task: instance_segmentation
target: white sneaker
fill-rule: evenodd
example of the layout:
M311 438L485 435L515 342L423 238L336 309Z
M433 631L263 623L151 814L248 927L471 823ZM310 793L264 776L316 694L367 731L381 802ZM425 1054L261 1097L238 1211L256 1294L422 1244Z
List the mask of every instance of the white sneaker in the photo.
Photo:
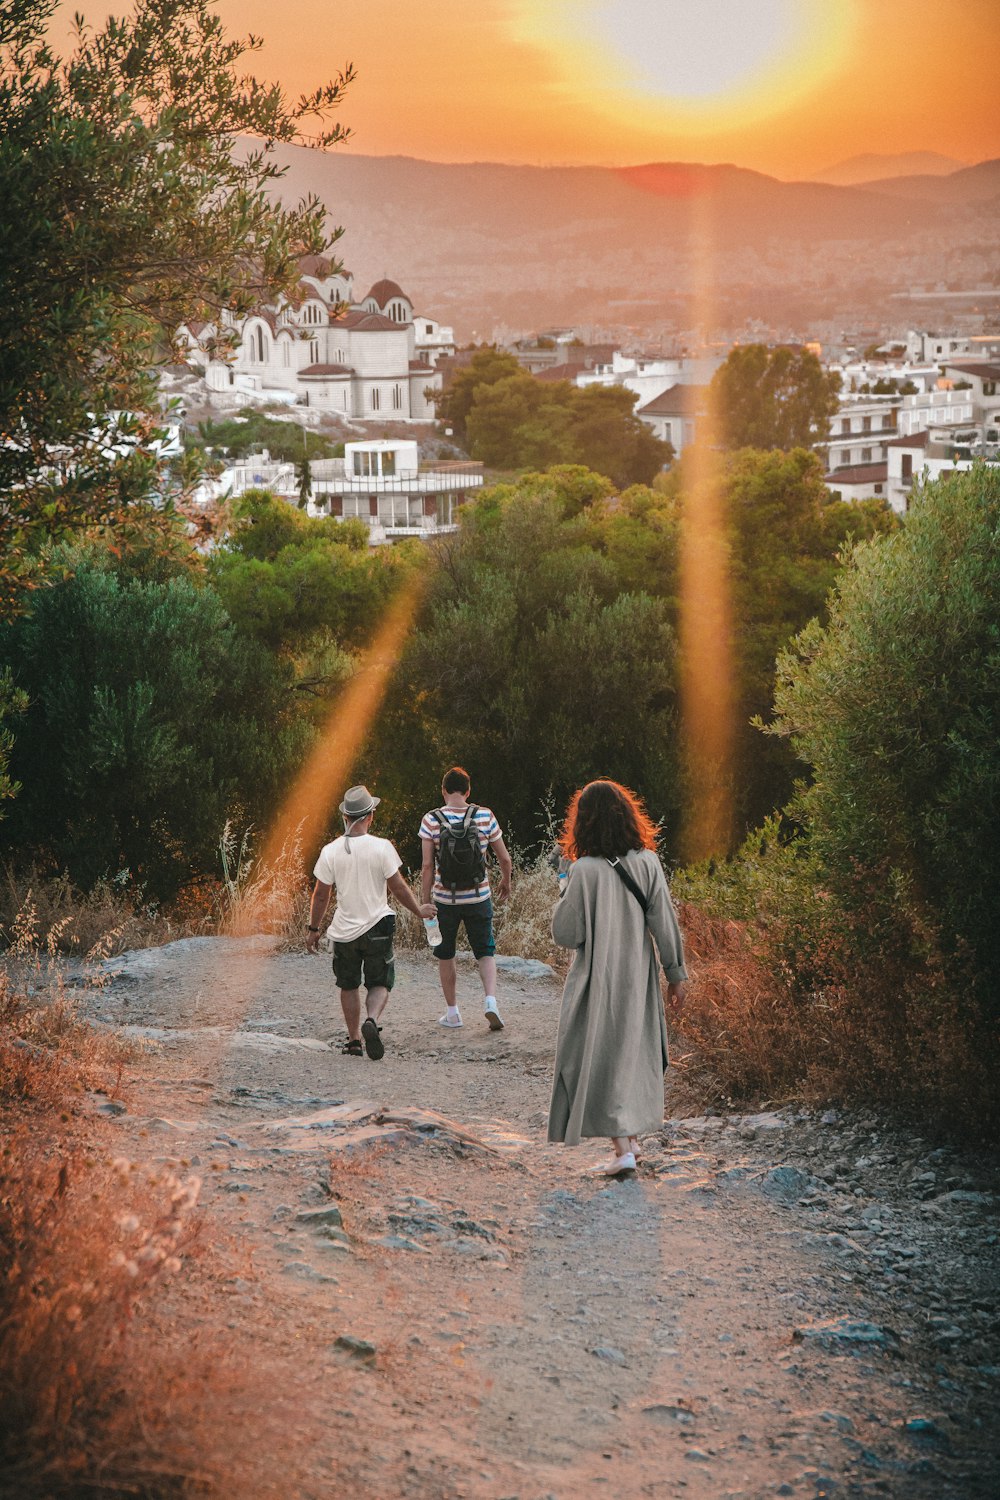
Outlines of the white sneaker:
M453 1029L462 1027L463 1023L460 1016L457 1012L453 1015L447 1012L439 1018L438 1023L440 1026Z
M636 1158L633 1152L628 1152L607 1162L588 1169L588 1175L611 1177L616 1177L627 1173L636 1171Z
M504 1029L504 1023L499 1014L498 1009L497 1002L494 997L487 997L484 1006L484 1014L490 1029L493 1031L499 1031Z

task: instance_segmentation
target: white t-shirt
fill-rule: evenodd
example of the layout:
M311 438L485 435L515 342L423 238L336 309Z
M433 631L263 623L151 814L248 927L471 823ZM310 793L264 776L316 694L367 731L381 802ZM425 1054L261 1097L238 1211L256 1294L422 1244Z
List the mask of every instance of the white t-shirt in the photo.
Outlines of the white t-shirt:
M337 905L327 934L334 940L344 942L360 937L393 909L387 901L386 882L401 866L401 858L390 841L368 834L350 837L342 836L323 847L313 870L314 876L325 884L336 886Z

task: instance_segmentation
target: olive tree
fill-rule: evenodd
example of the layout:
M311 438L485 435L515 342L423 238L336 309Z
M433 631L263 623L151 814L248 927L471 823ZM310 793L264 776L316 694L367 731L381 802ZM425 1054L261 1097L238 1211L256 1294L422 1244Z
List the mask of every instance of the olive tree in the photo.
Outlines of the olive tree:
M324 123L353 77L350 68L292 104L279 89L242 73L243 58L261 45L258 38L230 39L204 0L138 0L132 13L93 30L78 16L72 46L62 58L45 39L56 0L10 0L0 8L0 192L5 206L0 241L0 550L0 612L14 611L38 570L38 556L48 538L112 520L148 497L157 477L152 439L158 417L153 366L169 357L174 332L183 319L216 319L224 307L238 318L266 297L295 290L300 255L324 251L337 237L326 230L324 206L314 197L284 208L268 190L281 172L272 155L275 141L306 141L305 124L316 121L315 146L328 146L346 137L344 128Z

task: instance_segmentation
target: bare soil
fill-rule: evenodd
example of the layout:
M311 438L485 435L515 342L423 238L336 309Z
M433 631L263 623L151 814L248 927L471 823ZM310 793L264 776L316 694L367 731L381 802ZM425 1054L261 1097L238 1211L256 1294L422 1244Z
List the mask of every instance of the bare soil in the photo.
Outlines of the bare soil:
M998 1495L997 1395L1000 1367L993 1293L998 1256L995 1167L861 1116L785 1110L730 1117L674 1115L675 1068L667 1074L665 1129L643 1141L639 1174L614 1183L584 1175L606 1152L601 1141L570 1150L543 1141L561 986L554 978L501 973L502 1033L487 1030L472 962L459 968L464 1029L444 1031L435 964L423 955L403 956L384 1023L385 1056L379 1063L340 1054L343 1028L328 958L278 951L269 940L193 939L109 961L105 987L80 993L98 1023L134 1028L150 1045L122 1102L94 1096L90 1106L108 1117L117 1150L137 1160L172 1161L201 1175L206 1234L232 1248L221 1281L193 1271L174 1279L169 1319L184 1338L209 1331L243 1344L270 1377L282 1438L252 1410L230 1412L265 1494L369 1500L574 1500L578 1497L894 1496L925 1500Z

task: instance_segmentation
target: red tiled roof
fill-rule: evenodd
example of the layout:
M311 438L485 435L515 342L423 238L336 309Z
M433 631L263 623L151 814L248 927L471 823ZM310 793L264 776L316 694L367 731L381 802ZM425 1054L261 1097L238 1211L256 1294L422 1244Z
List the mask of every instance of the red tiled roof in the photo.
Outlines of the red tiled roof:
M574 381L577 375L586 371L588 367L583 361L578 362L569 362L552 366L536 371L534 378L539 381L549 382L566 380Z
M435 370L433 366L429 365L422 361L418 360L409 360L409 369L411 373L419 373L434 374Z
M365 300L372 297L379 307L383 308L395 297L399 297L409 302L409 298L394 281L384 278L374 284L367 294Z
M886 462L841 467L828 473L824 477L825 484L840 485L851 485L885 481L889 470Z
M705 413L707 406L707 386L675 384L637 410L637 415L683 415L692 416Z
M885 447L914 448L923 448L928 444L929 434L927 430L921 431L891 439L885 443Z
M352 375L353 367L343 364L330 364L314 363L303 368L299 373L301 378L326 378Z
M406 326L395 322L379 313L367 312L361 309L354 309L337 318L335 326L356 331L402 331Z
M947 369L957 371L964 374L979 375L992 380L1000 379L1000 364L986 360L965 362L958 363L948 360L944 362Z
M305 255L300 257L298 263L300 271L303 275L310 275L325 280L335 273L333 264L328 257L320 255ZM349 275L345 270L340 274Z

